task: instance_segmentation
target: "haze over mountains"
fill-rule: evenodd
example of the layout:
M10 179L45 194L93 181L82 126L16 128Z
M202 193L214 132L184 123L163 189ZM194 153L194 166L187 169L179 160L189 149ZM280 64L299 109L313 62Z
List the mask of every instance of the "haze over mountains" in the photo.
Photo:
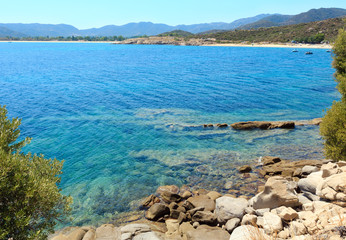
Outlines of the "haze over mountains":
M306 12L295 15L269 14L262 14L252 17L239 19L230 23L218 22L187 25L182 25L172 26L164 24L158 24L149 22L129 23L121 26L109 25L99 28L95 28L80 30L71 25L63 24L40 24L36 23L32 24L12 23L0 23L0 37L23 37L48 36L52 37L63 36L110 36L121 35L127 37L143 35L154 35L179 29L193 33L199 33L214 30L222 30L247 29L263 27L267 27L287 25L317 21L338 17L346 15L346 9L334 8L321 8L319 9L313 9Z

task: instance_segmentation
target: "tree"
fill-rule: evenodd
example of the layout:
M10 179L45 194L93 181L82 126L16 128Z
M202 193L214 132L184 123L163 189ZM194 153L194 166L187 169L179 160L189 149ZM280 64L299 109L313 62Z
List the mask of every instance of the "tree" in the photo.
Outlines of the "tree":
M29 153L25 154L19 150L31 140L27 138L22 141L16 142L20 132L18 128L21 121L17 118L10 120L7 117L7 111L5 107L0 106L0 239L46 239L49 233L53 233L56 222L68 216L72 201L71 197L62 195L59 187L62 171L63 162L53 159L45 159L43 155L38 155Z
M335 79L338 83L337 88L341 94L341 101L335 101L330 109L328 109L323 119L321 124L320 129L321 134L325 140L325 152L326 156L332 159L337 161L342 160L346 160L346 33L345 29L341 29L339 33L334 45L333 49L334 57L333 66L336 70L335 75Z

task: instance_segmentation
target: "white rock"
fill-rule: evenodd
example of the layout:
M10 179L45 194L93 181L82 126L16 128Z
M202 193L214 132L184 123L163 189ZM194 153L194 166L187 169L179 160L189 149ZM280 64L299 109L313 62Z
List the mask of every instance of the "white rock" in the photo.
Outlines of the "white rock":
M316 191L316 194L321 197L326 199L333 200L346 201L346 172L342 172L342 173L335 174L330 176L326 178L322 182L318 184ZM337 194L337 193L343 193L338 195Z
M306 167L305 165L302 169L302 174L304 175L308 175L314 172L315 172L319 171L319 168L315 166L306 165Z
M275 210L277 215L282 219L286 221L290 221L298 217L298 213L293 209L291 207L287 207L289 208L283 206L276 209L273 210Z
M231 233L239 224L240 223L240 219L238 218L233 218L229 220L228 220L226 224L225 225L225 229L229 232Z
M289 207L300 206L301 204L295 191L296 183L288 181L282 177L278 176L270 177L266 182L264 191L258 194L251 199L251 203L254 209L269 208L276 208L280 206L285 206Z
M227 196L224 196L217 199L216 200L216 205L214 213L216 214L217 218L220 223L224 223L228 220L234 218L241 218L243 217L245 208L248 206L248 202L246 199L242 198L235 198Z
M269 212L265 212L263 216L264 223L263 227L266 233L270 234L275 232L277 233L281 231L283 227L281 218L277 215L273 213Z
M295 236L303 235L307 233L307 230L303 223L295 221L294 221L290 223L290 229L291 235L297 237Z
M255 214L258 216L264 216L262 215L266 212L270 212L270 208L262 208L264 209L259 209L255 210Z
M147 233L143 233L136 235L135 238L134 236L132 240L162 240L162 238L160 238L153 232L145 232Z
M316 193L316 189L319 183L323 181L322 175L322 171L318 171L320 172L314 172L307 176L307 178L303 178L298 181L298 187L303 191L305 191L310 192L314 194Z
M245 240L254 239L269 240L272 238L266 234L265 233L263 229L258 228L248 225L243 225L238 227L232 232L232 233L229 240Z

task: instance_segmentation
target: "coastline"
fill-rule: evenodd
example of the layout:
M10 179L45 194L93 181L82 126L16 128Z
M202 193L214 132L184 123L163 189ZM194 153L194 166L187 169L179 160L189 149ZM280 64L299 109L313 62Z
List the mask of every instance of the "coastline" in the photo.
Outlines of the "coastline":
M257 43L252 44L232 43L214 43L212 44L205 44L193 45L196 46L221 47L251 47L274 48L286 48L309 49L332 49L332 45L328 44L303 44L281 43L263 43L265 44ZM125 43L110 41L10 41L0 40L0 43L107 43L111 44L130 45L176 45L178 44L160 44L156 43L146 44L141 44ZM177 45L179 46L183 46L185 45Z

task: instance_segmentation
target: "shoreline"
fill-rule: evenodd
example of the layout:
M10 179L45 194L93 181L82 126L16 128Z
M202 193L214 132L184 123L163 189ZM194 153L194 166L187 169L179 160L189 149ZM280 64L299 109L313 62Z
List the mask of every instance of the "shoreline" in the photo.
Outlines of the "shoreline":
M216 43L214 44L206 44L194 45L197 46L220 47L250 47L273 48L284 48L311 49L332 49L332 45L328 44L297 44L287 43L289 44L283 43L269 43L265 44L257 43L252 44L232 43ZM121 43L113 41L16 41L4 40L0 40L0 43L107 43L111 44L128 45L172 45L177 46L173 44L133 44ZM181 45L179 46L183 46L185 45Z

